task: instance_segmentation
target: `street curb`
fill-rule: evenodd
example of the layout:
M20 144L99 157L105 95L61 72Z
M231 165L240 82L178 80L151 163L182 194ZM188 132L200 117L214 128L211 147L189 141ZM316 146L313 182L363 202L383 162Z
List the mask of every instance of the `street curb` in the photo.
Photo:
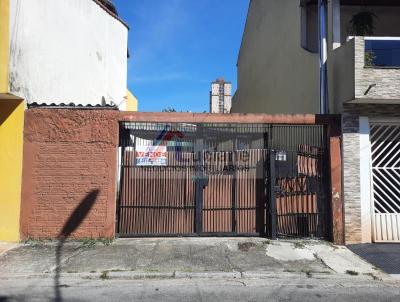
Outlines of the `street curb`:
M371 276L367 275L352 276L345 274L332 274L316 272L307 273L305 272L250 272L181 272L177 271L173 272L150 272L128 271L106 271L101 272L85 273L61 273L60 278L63 279L76 278L94 280L137 280L160 279L286 279L291 278L312 279L343 281L347 280L372 281L398 282L398 279L389 277L381 280L374 280ZM50 279L55 277L55 273L47 273L39 274L35 273L29 274L24 274L9 274L0 276L0 279L25 278L37 278Z

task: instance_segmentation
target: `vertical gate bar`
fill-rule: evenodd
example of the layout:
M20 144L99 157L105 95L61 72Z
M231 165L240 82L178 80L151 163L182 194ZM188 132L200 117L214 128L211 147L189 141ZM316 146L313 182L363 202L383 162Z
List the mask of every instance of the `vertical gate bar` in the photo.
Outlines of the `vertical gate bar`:
M119 144L118 148L121 148L119 153L120 153L118 160L118 164L120 165L120 179L118 197L118 211L117 216L118 214L116 226L117 224L116 233L118 234L120 233L121 215L121 203L123 184L123 171L124 167L123 162L124 152L124 148L121 143L122 141L123 143L123 136L121 132L121 123L119 126L119 136L120 134L119 140Z
M236 200L236 171L233 171L232 176L232 191L231 195L232 201L232 221L231 219L232 231L233 233L237 233L237 225ZM231 153L232 157L231 163L234 168L235 168L235 152L237 152L238 151L234 151Z
M277 217L276 202L275 183L276 179L275 162L275 154L276 154L274 150L271 150L270 155L270 210L270 222L271 238L276 240L277 236Z
M203 193L202 180L201 178L203 173L200 171L202 168L200 164L198 167L198 171L196 172L195 183L195 192L196 214L196 233L200 235L203 231L203 198L204 194ZM200 150L197 155L199 156L197 160L200 160L201 152Z
M260 212L259 226L260 234L261 236L265 236L269 233L267 229L267 219L266 219L268 207L268 202L269 196L268 198L266 187L270 181L268 173L267 174L268 168L268 154L269 154L268 150L270 146L270 139L271 135L270 131L270 127L266 128L268 129L264 129L263 138L263 151L261 156L262 160L262 171L260 171L262 179L259 180L260 184L260 195L259 200L256 201L256 205L259 205L259 208L256 209L256 212Z
M203 189L204 175L204 159L203 157L204 141L202 125L197 123L197 136L195 144L195 154L197 154L197 158L195 162L195 204L196 208L195 213L195 227L196 225L195 231L199 236L203 231L203 201L204 193Z

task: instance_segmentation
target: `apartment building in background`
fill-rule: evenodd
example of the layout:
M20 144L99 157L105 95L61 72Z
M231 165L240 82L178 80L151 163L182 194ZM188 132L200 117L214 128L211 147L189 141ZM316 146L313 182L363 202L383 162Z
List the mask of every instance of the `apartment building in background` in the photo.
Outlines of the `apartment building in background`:
M232 99L232 86L231 82L226 82L223 78L219 78L211 83L210 100L210 113L229 113L231 109Z
M400 42L400 2L392 0L251 0L237 63L238 77L238 87L232 102L232 113L309 114L320 113L320 47L322 39L319 22L326 16L327 46L327 79L329 112L342 115L343 190L346 243L389 242L400 242Z

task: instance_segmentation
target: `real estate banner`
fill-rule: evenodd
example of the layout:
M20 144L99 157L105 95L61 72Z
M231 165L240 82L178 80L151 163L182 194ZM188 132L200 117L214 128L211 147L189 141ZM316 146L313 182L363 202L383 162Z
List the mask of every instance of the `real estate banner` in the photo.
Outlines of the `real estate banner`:
M136 149L136 165L139 166L166 166L167 164L167 147L165 146L137 146Z

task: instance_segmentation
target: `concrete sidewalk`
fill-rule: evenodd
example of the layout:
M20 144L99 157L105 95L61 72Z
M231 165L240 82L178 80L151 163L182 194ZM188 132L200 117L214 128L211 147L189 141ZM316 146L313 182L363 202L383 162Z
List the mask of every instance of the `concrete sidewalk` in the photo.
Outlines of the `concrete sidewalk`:
M287 277L292 274L312 278L364 278L377 280L390 278L389 277L344 247L335 246L325 242L315 241L272 241L261 238L195 238L120 239L111 243L89 240L78 242L67 242L62 246L57 242L31 242L9 251L0 257L0 278L39 276L50 277L59 272L63 275L75 275L84 278L115 278L126 279L159 278L274 278L281 276Z
M1 256L10 250L16 248L20 246L20 244L16 243L0 242L0 256Z

